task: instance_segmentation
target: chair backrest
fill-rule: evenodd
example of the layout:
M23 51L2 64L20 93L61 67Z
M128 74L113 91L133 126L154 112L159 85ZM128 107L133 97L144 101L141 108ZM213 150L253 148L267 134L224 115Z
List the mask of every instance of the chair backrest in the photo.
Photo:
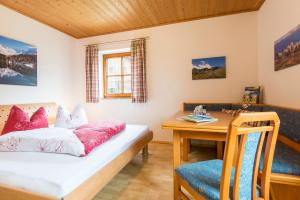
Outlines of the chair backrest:
M234 200L241 199L257 199L257 193L258 195L257 187L259 168L260 157L261 157L263 145L266 145L264 153L264 164L261 177L259 197L263 199L268 200L269 196L270 176L275 147L280 123L278 116L275 112L260 112L258 113L240 113L231 123L227 137L224 158L221 181L220 196L222 200L228 200L231 194ZM230 183L231 178L232 166L235 168L234 178L234 182ZM233 191L230 191L230 185L233 184Z

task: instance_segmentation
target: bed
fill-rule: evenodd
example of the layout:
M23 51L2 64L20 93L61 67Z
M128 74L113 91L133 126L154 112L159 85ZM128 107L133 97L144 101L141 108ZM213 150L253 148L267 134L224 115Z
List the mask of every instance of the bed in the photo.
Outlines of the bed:
M98 147L86 157L77 157L68 155L47 153L29 152L0 152L0 192L1 200L35 200L39 199L44 200L90 200L140 151L143 150L143 155L147 156L147 145L152 139L153 135L146 125L127 125L125 130L115 136L105 143ZM44 104L26 104L18 106L24 109L30 114L41 106L45 106L48 116L49 124L53 124L55 120L56 108L56 103L46 103ZM0 132L2 129L10 109L11 105L0 106Z

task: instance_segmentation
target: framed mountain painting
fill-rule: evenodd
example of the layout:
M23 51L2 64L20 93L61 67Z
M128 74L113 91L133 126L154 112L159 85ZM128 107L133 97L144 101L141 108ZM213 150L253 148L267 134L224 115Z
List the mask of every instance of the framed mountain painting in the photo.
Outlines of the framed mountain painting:
M274 52L275 56L275 71L281 70L292 66L300 64L300 25L299 25L275 42Z
M198 59L192 59L192 63L193 67L192 72L192 80L207 79L213 79L226 78L226 57L221 57L202 58Z
M33 86L37 86L37 49L35 46L19 41L9 38L0 35L0 84L18 85Z

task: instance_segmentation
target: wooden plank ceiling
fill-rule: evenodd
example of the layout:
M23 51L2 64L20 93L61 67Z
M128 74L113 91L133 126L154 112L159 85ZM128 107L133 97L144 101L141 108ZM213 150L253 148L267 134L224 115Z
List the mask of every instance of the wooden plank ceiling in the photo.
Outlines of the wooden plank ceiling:
M76 38L80 38L111 33L137 29L179 22L224 15L258 10L265 0L0 0L0 4L10 8L16 11L57 29Z

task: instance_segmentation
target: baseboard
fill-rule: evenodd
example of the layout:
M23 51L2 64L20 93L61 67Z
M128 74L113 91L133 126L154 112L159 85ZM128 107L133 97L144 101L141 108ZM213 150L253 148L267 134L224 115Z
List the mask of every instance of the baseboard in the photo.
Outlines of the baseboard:
M149 143L160 144L173 144L173 142L169 141L152 141Z
M191 146L196 147L214 148L216 147L216 146L215 142L209 141L192 140L191 142ZM152 141L149 143L158 144L173 144L173 142L171 141L161 141L155 140L157 141Z

